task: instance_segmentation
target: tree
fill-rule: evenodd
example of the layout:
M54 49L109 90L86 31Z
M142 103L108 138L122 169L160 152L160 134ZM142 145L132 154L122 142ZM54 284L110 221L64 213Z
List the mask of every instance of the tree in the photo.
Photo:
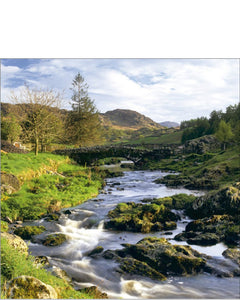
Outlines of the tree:
M102 137L100 120L99 119L99 115L94 103L88 95L88 86L85 82L84 78L78 73L73 80L71 89L73 93L71 98L72 100L72 111L70 112L66 123L67 133L70 141L80 146L86 146L95 144L101 141Z
M53 112L53 107L58 107L60 104L61 97L59 93L54 92L53 90L35 89L30 89L27 85L20 95L12 94L11 99L14 103L23 104L19 106L22 111L19 116L22 122L23 136L25 140L34 143L35 153L37 156L39 149L39 144L48 141L52 141L54 138L58 138L61 132L61 122L60 118L56 112Z
M216 135L217 139L222 143L223 149L224 151L226 147L226 143L232 139L234 135L233 134L231 129L231 125L226 123L224 120L221 120L219 124L219 126L217 131L215 135Z
M13 115L8 115L10 116L1 120L1 139L4 140L8 141L11 143L13 143L15 141L17 141L22 131L22 129L20 125L17 121L15 116Z

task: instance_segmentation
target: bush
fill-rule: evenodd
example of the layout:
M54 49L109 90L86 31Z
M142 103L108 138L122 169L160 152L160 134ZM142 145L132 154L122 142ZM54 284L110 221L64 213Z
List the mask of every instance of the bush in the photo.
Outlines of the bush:
M1 232L7 232L9 228L8 225L8 223L4 221L1 220Z

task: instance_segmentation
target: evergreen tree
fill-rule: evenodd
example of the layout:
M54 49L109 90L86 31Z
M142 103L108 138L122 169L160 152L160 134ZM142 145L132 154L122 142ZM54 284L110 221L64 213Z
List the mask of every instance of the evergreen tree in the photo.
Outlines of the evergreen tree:
M87 146L96 144L101 141L101 126L98 113L93 100L92 101L88 95L88 86L85 82L84 78L78 73L73 80L71 89L73 93L71 98L72 100L72 110L69 114L67 121L67 134L70 142L76 145L81 146Z

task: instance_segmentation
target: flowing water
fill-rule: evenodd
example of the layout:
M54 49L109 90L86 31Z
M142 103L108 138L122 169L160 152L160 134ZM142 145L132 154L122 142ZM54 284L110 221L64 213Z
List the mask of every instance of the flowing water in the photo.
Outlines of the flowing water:
M167 233L159 232L148 234L125 232L116 232L105 230L103 224L109 210L115 208L118 203L132 201L138 203L151 199L168 196L179 193L194 194L201 194L200 192L187 190L182 188L178 189L167 188L165 185L154 184L154 180L168 174L160 171L132 171L125 172L123 177L112 178L108 179L104 192L94 199L92 199L76 207L70 209L72 213L69 215L62 214L58 223L47 222L42 219L39 223L47 228L51 232L60 232L66 234L68 238L67 242L60 246L56 247L46 247L40 244L32 243L29 246L30 252L34 255L42 255L47 256L51 264L65 270L73 280L74 287L78 289L89 286L95 285L99 287L101 291L107 292L110 298L147 298L151 299L172 298L238 298L239 294L239 278L218 278L212 275L204 274L186 277L176 276L168 278L168 280L164 282L153 280L143 277L130 275L124 276L116 271L118 264L113 261L100 258L92 258L86 255L97 246L102 246L104 250L111 249L122 249L122 243L135 243L147 236L167 237L172 244L185 244L185 242L177 242L172 239L175 235L184 230L186 223L190 221L187 217L182 218L178 223L177 229ZM220 261L224 260L222 253L227 247L221 243L217 245L209 247L191 246L198 251L212 256Z

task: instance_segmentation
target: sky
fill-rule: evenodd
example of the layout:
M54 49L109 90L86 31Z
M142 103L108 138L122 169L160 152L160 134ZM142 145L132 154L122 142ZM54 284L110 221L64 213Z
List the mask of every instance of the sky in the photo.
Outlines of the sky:
M88 91L98 110L102 113L116 109L128 109L136 111L152 119L156 122L171 121L179 122L203 116L208 117L213 110L225 110L227 106L237 104L239 100L239 59L149 59L1 59L1 102L10 102L9 98L11 91L18 93L26 84L34 88L53 89L64 93L62 108L71 109L70 101L72 93L70 89L73 80L78 72L83 76L89 87Z

